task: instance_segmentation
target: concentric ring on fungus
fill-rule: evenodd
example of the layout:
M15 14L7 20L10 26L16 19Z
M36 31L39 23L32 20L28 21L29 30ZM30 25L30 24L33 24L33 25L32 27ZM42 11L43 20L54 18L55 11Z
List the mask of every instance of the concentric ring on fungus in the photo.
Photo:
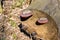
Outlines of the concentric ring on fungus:
M32 12L30 10L26 10L22 12L20 16L23 18L28 18L26 17L32 16Z
M49 21L47 20L49 19L45 18L41 17L43 18L38 19L38 23L47 23Z

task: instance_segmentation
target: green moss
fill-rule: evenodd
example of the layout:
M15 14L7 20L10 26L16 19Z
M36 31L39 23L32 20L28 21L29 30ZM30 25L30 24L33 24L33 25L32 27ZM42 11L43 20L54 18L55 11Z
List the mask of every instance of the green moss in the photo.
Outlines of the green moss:
M23 2L25 1L23 0L16 0L14 4L13 2L14 5L12 6L13 10L15 7L21 7Z
M18 39L17 38L16 34L12 34L12 35L14 39L14 40Z
M1 4L0 2L0 13L2 13L2 9Z
M18 7L22 6L22 3L18 2L16 3L16 7Z
M1 38L0 36L0 40L6 40L6 38L2 36Z
M11 26L16 27L17 25L14 21L10 19L9 24L10 22Z

